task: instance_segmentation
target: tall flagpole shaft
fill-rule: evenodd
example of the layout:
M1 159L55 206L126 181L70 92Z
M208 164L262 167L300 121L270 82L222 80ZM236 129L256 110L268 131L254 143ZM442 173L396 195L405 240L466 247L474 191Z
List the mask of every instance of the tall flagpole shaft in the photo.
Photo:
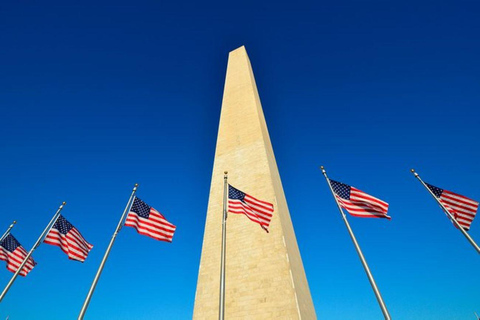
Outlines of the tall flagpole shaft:
M219 308L219 320L224 320L225 316L225 273L226 251L226 224L228 207L227 203L228 193L228 173L226 170L224 173L224 188L223 207L222 230L221 268L220 279L220 285Z
M0 241L1 241L9 234L11 230L14 226L16 223L16 221L13 221L12 223L2 236L1 235Z
M414 175L429 192L432 196L437 202L453 223L462 233L479 254L480 254L480 248L466 231L459 224L453 216L439 200L435 195L420 177L417 172L416 173L414 169L411 169L411 171Z
M391 317L388 311L385 303L382 297L374 279L366 260L363 254L354 234L349 224L345 214L342 209L336 197L332 187L329 179L323 166L321 166L321 170L327 182L341 214L343 220L350 235L363 266L376 297L377 300L385 319L387 320L391 320Z
M135 185L121 217L109 244L99 267L90 288L78 317L78 320L83 319L97 284L107 259L115 241L117 236L123 225L124 218L128 211L130 211L133 201L132 201L135 196L136 191L139 184L135 184Z
M59 207L54 215L46 227L25 258L16 271L7 285L4 289L0 296L0 302L1 302L21 271L33 253L35 249L39 246L54 224L59 216L66 202L63 202Z

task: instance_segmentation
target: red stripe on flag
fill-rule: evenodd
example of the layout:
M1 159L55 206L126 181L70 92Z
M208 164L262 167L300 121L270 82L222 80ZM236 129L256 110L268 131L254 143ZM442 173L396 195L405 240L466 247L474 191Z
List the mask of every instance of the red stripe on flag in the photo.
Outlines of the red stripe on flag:
M176 229L176 227L165 219L163 215L153 208L151 208L148 219L141 217L134 212L130 211L125 222L125 226L129 226L135 228L139 234L146 235L158 240L163 241L172 242L174 233Z
M268 232L268 228L272 218L274 210L273 204L257 199L247 194L245 194L242 201L238 199L228 199L228 212L235 214L243 214L247 216L247 218L254 222L259 224Z

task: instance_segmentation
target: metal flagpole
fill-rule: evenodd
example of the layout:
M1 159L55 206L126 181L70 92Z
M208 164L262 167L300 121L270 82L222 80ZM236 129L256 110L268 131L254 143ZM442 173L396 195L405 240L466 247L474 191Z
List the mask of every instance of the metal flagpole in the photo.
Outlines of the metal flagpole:
M219 320L224 320L225 314L225 273L226 251L226 225L228 206L227 208L228 188L228 173L226 170L224 173L224 188L223 207L222 230L222 240L221 263L220 287L219 306Z
M411 171L414 175L422 184L429 192L432 196L437 202L448 216L450 219L454 224L462 233L477 251L477 253L480 253L480 248L465 230L459 224L449 211L446 208L439 200L425 183L415 171L414 169L411 169Z
M333 189L330 183L330 181L323 166L321 166L321 171L325 177L342 217L345 224L356 249L368 278L376 297L382 312L386 320L391 320L391 317L389 313L378 288L371 272L364 256L357 241L353 232L349 224L345 214L342 209L336 197Z
M123 225L123 221L125 216L132 206L134 197L138 186L138 184L135 184L130 197L125 208L120 220L117 226L105 253L97 272L95 276L89 291L87 295L77 320L83 319L87 309L96 286L110 252L115 240L117 235L121 229Z
M1 237L0 240L1 241L9 234L11 230L14 226L16 223L16 221L13 221L13 222Z
M66 202L63 202L59 207L54 215L46 227L25 258L16 271L7 285L4 289L0 296L0 302L1 302L19 274L28 260L31 256L34 250L40 245L44 238L48 233L56 221Z

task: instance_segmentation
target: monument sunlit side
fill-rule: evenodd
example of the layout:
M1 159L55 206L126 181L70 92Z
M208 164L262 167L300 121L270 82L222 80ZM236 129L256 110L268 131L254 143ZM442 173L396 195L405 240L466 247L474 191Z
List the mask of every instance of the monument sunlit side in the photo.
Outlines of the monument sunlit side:
M228 171L228 182L245 192L274 205L274 213L270 224L269 233L243 215L229 214L226 227L226 264L225 319L316 319L315 311L279 174L249 59L244 46L229 53L228 63L217 142L201 258L196 293L193 319L218 319L219 309L220 270L223 204L223 187L224 171Z

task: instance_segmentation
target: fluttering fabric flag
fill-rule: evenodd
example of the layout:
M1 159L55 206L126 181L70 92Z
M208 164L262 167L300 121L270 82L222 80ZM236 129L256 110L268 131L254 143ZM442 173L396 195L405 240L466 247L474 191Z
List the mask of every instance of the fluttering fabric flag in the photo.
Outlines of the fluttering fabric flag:
M468 231L478 209L479 203L473 200L458 194L436 187L427 183L425 183L435 196L445 207L458 223L464 230Z
M12 234L8 234L0 243L0 260L7 261L7 269L12 272L15 273L26 257L28 253L21 245ZM25 276L35 267L36 263L31 256L22 269L19 274L22 276Z
M176 229L176 226L167 221L164 216L155 209L151 207L136 196L126 219L125 226L129 226L135 228L138 233L148 236L161 241L172 242L173 236Z
M268 228L274 211L274 207L273 204L263 201L257 199L237 189L229 184L228 199L228 212L236 214L245 214L250 220L259 224L264 230L268 232Z
M60 247L63 252L66 253L69 259L84 262L87 257L89 252L94 246L88 243L77 229L60 214L55 223L45 238L44 243Z
M391 217L387 215L389 204L379 199L367 194L360 190L346 184L329 179L331 185L339 204L353 216L371 218L384 218L391 219Z

